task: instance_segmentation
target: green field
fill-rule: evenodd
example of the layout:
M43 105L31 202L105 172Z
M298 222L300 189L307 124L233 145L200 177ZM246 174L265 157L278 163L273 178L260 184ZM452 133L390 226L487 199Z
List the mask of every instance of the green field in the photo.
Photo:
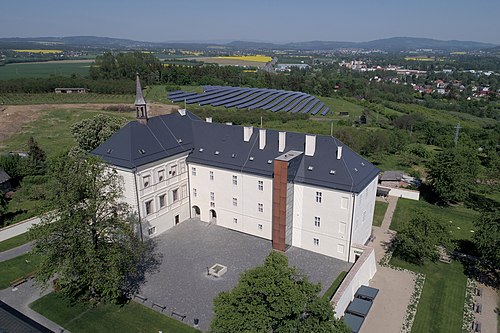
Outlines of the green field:
M101 332L105 333L122 332L132 333L149 332L180 333L194 333L199 331L181 322L166 316L137 303L132 301L122 306L110 304L106 305L90 306L79 303L73 304L54 293L52 293L41 298L30 304L30 308L39 313L70 331L74 333L97 333Z
M375 204L374 214L373 223L374 226L381 226L384 217L388 206L387 202L376 201Z
M6 288L10 286L11 282L19 278L26 277L30 273L34 271L38 262L38 259L33 257L29 254L25 254L6 261L0 262L0 289Z
M28 235L27 231L24 233L19 235L0 242L0 252L6 251L13 248L20 246L28 242L29 242Z
M88 75L91 62L66 63L51 61L53 62L37 63L20 63L8 64L4 66L0 66L0 79L4 80L20 78L34 78L39 77L62 76L69 76L73 74L84 76Z
M20 132L1 145L0 151L26 151L27 147L27 142L30 136L33 136L35 140L39 143L40 147L45 150L48 156L52 156L69 148L76 144L70 132L71 125L84 119L91 118L98 114L104 114L125 117L131 119L135 116L131 113L121 113L92 109L69 109L50 109L43 111L43 115L38 119L23 126Z
M333 296L337 290L347 274L347 273L348 272L342 271L333 282L332 284L325 293L322 297L328 300L330 300Z
M419 302L415 319L412 329L412 333L426 333L430 332L451 333L461 332L461 328L463 320L463 313L465 297L466 281L462 265L459 261L454 261L450 264L428 262L424 265L420 266L410 264L393 256L390 262L391 265L401 267L413 271L425 274L425 282L420 301Z
M458 240L470 240L474 233L470 230L474 230L473 221L478 217L479 213L471 209L466 208L462 206L440 207L423 201L416 201L408 199L399 199L391 224L390 229L397 231L399 230L401 224L413 218L418 208L419 209L440 220L448 224L453 239Z
M86 93L84 94L66 94L46 93L34 94L12 93L0 93L0 105L20 105L43 104L63 104L86 103L125 103L134 104L134 95L107 94Z

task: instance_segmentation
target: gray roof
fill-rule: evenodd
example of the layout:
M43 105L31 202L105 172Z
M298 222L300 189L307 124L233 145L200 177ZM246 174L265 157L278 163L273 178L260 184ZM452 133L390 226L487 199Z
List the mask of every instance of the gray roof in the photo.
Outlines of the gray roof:
M138 105L145 105L146 103L146 102L143 96L142 89L139 76L137 73L136 78L136 97L135 104Z
M0 332L5 333L53 333L53 331L43 326L0 300Z
M380 177L380 181L400 181L403 177L403 172L401 171L384 171Z
M11 179L11 178L3 168L0 168L0 184L5 182Z
M184 152L190 152L187 163L196 163L231 170L272 177L274 169L273 160L284 153L278 151L278 131L266 129L266 144L264 149L259 149L259 129L255 127L248 143L243 140L243 126L204 122L188 111L184 117L177 113L150 118L146 126L132 121L92 152L111 164L130 169ZM290 168L290 180L311 185L358 193L370 183L379 173L378 169L334 137L316 135L316 148L314 156L302 155L294 160L295 166ZM304 152L305 133L286 132L285 153L291 150ZM336 154L338 146L343 146L342 158L338 160Z

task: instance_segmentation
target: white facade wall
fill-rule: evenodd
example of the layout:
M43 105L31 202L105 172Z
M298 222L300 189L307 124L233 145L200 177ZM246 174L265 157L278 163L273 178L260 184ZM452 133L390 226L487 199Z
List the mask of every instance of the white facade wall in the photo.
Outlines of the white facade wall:
M190 163L189 170L191 205L191 213L194 217L194 205L200 209L200 219L205 222L211 222L221 226L271 240L272 230L272 197L273 185L272 178L265 177L198 164ZM216 220L211 221L211 210L216 211ZM262 204L262 212L259 211L259 203ZM237 184L232 183L235 175ZM258 186L261 181L262 189Z
M301 184L294 184L294 211L293 228L292 245L301 248L333 257L346 261L349 259L349 242L352 213L353 198L352 193L338 191ZM317 192L321 192L321 202L317 202ZM319 226L317 226L317 221L319 217Z
M365 244L371 234L375 203L378 177L375 177L370 184L363 189L359 194L355 195L353 228L352 233L352 243L361 244ZM352 257L350 261L355 260Z
M169 229L177 223L181 222L189 218L189 194L187 166L186 161L187 153L183 153L175 156L142 166L134 170L117 169L118 173L123 178L124 185L123 200L131 206L133 211L140 214L143 235L153 237Z

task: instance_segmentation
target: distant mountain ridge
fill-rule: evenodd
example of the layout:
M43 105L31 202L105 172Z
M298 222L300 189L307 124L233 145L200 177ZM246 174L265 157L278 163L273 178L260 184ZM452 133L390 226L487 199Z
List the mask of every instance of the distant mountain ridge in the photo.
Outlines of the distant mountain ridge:
M379 50L391 52L403 51L419 49L428 49L448 51L458 51L477 50L498 47L498 45L482 42L450 40L447 41L427 38L405 37L396 37L381 39L365 42L331 41L316 41L294 42L281 44L266 42L236 41L225 43L166 42L150 42L138 41L127 39L106 37L86 36L71 36L67 37L0 38L0 49L22 44L31 44L42 45L45 43L53 43L68 46L77 46L101 48L128 48L132 49L149 48L177 48L200 49L208 48L212 46L234 49L291 50L333 50L345 48L353 48L365 50Z

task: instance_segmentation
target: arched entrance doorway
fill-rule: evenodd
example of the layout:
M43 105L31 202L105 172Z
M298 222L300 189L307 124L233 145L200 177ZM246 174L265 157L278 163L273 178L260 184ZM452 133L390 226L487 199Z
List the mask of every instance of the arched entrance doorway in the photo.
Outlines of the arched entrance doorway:
M200 208L196 205L192 207L192 217L199 218L200 216Z
M217 215L215 210L211 209L209 212L210 223L216 223L217 221Z

